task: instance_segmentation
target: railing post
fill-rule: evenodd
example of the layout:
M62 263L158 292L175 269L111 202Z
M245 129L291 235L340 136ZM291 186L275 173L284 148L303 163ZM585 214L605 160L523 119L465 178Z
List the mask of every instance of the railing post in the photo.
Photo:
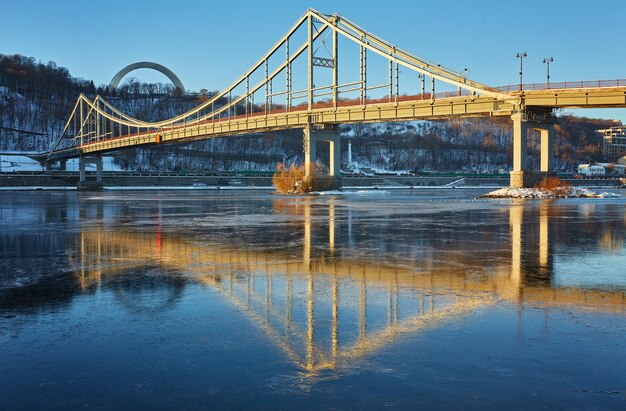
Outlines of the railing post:
M291 67L290 58L289 41L289 37L285 40L286 50L286 107L287 111L290 111L291 103Z
M360 49L360 99L361 105L365 105L365 101L367 97L367 74L366 70L367 64L367 50L364 45L361 44ZM365 38L363 35L360 40L365 43Z
M81 147L84 143L84 102L81 98L80 109L80 141Z
M268 105L268 114L271 113L272 107L272 103L273 95L272 97L273 91L273 86L272 84L273 80L271 79L269 79L269 86Z
M265 115L269 114L268 113L269 95L269 82L268 75L269 77L268 68L268 60L266 57L264 65L265 81Z
M99 110L99 104L100 103L96 102L95 124L95 132L94 141L95 141L99 140L101 132L101 118Z
M388 81L389 79L388 88L388 100L390 103L392 99L393 89L393 60L389 59L389 76Z
M399 91L399 65L396 61L395 66L395 101L396 105L398 103ZM395 52L395 47L394 49L394 54Z
M308 20L308 83L308 92L307 96L308 110L311 111L313 104L313 93L314 83L313 74L314 76L313 67L313 31L314 27L313 22L313 15L309 11Z
M435 100L435 78L433 77L431 77L431 100Z
M333 106L336 110L338 101L338 35L337 30L333 27L333 37L332 41L333 45L333 74L332 72L333 80L333 88L332 92L333 100Z

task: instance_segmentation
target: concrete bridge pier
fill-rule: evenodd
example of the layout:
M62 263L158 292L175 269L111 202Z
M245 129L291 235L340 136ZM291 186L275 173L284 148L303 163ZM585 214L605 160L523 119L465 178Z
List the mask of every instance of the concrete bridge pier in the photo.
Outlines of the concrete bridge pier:
M93 157L84 157L82 155L79 159L79 179L78 190L99 190L103 188L102 180L103 164L102 157L98 155ZM86 166L88 164L94 164L96 167L96 179L95 181L87 179Z
M525 111L521 111L512 115L513 125L513 169L510 173L510 187L515 188L519 188L532 187L547 177L554 174L554 115L550 112L534 113ZM532 130L537 130L540 134L541 160L540 162L541 166L539 171L529 170L528 163L527 142L528 144L528 132Z
M47 161L43 162L39 163L44 167L46 171L52 171L53 169L53 165L56 163L53 161ZM61 171L66 171L66 165L67 161L65 160L58 160L59 166L58 170Z
M318 142L328 142L329 146L329 172L327 177L323 176L316 176L317 179L329 178L330 188L340 188L341 184L340 177L340 135L333 130L325 129L316 129L310 123L303 131L303 145L305 164L305 178L311 178L313 173L313 168L316 161L316 150Z

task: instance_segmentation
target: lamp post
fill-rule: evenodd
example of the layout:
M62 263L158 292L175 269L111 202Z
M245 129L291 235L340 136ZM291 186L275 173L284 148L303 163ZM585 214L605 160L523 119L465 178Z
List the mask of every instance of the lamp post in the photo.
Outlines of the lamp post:
M519 91L521 92L523 89L523 80L522 82L523 74L523 58L527 57L527 56L526 52L522 52L520 53L518 52L515 57L520 59L520 69L519 73L520 77Z
M554 60L553 57L548 57L550 58L545 58L543 59L543 63L546 64L547 70L547 87L549 90L550 86L550 62L551 64Z
M468 68L464 68L463 71L463 78L465 84L470 70ZM461 96L462 92L462 89L459 85L458 95Z
M421 95L424 95L425 93L425 75L420 73L419 75L418 73L418 78L420 79L421 89Z

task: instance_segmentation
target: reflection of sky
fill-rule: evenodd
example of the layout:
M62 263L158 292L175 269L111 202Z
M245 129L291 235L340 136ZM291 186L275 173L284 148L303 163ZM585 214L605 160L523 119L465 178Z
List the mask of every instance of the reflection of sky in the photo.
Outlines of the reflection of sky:
M619 274L626 261L623 200L600 201L580 212L575 203L520 203L453 200L442 198L397 193L369 197L297 198L240 193L189 194L70 193L54 196L18 194L0 203L15 216L26 210L27 221L3 220L0 226L0 388L0 398L17 409L67 408L67 404L97 404L101 408L150 408L255 409L298 408L449 409L468 408L508 409L513 402L521 409L623 408L624 322L626 281Z
M555 287L570 287L612 289L617 288L626 288L626 254L622 252L621 254L607 253L600 253L562 256L556 255L554 261L554 266L555 270L552 279L552 285Z

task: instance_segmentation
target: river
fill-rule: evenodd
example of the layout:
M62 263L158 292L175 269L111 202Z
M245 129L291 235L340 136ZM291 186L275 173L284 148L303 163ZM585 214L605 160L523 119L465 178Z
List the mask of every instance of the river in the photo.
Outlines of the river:
M0 409L295 409L460 409L625 409L626 400L626 198L537 200L476 200L480 190L357 191L325 196L286 197L255 191L208 191L0 192Z

